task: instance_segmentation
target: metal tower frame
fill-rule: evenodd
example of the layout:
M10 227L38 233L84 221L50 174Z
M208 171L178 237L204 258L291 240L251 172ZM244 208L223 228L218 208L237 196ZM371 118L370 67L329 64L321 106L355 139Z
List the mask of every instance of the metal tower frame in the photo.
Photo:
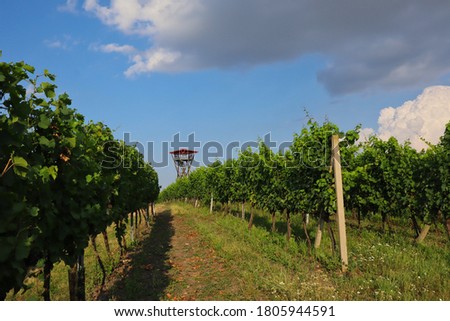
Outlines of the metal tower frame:
M192 163L194 159L194 157L197 152L197 151L185 149L180 149L175 151L169 152L172 156L175 166L177 173L177 179L183 177L188 176L190 173Z

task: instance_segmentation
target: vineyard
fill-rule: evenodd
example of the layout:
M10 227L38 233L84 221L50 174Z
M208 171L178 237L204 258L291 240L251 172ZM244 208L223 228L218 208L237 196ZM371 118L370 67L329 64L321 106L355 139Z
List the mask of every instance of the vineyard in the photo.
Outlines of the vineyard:
M131 226L140 217L149 220L149 205L155 201L159 192L158 177L154 170L133 147L115 139L110 129L102 123L85 122L84 117L74 109L70 108L71 101L67 93L56 95L55 76L46 70L41 74L36 74L33 67L23 62L13 63L0 62L0 272L0 299L4 299L7 293L12 289L16 292L23 288L25 278L35 273L38 266L43 267L37 270L43 272L43 299L50 300L51 273L54 265L62 261L69 267L70 299L85 300L84 251L90 240L96 248L95 237L99 234L104 234L105 244L110 244L106 228L113 225L120 248L125 251L124 239L126 222L131 220ZM98 254L98 262L106 278L103 262Z
M249 148L241 153L237 159L226 160L223 164L218 161L210 166L198 168L189 176L178 180L163 191L160 196L160 200L192 200L195 206L202 204L210 205L211 211L215 200L223 205L225 213L229 211L229 204L242 204L242 218L244 218L244 205L249 204L252 211L256 208L265 210L272 218L272 226L275 227L278 216L285 215L287 222L287 241L291 236L290 220L294 216L300 216L305 226L311 216L317 218L319 235L314 241L314 247L320 247L320 236L325 224L329 226L330 218L336 211L336 197L330 159L332 153L330 139L333 134L340 135L341 164L346 207L357 220L360 226L362 220L380 216L383 231L391 229L391 222L394 218L410 222L415 234L415 242L419 243L424 240L432 226L437 230L444 228L450 238L450 123L448 123L444 134L437 145L430 145L426 151L418 152L407 143L401 144L394 138L384 141L374 136L365 142L359 144L359 127L344 133L340 132L337 126L329 122L320 125L310 118L308 126L294 136L292 146L284 153L275 153L261 141L256 151ZM310 248L312 241L305 228L305 236ZM249 219L248 228L252 228L253 218L252 214Z
M41 74L24 62L0 63L0 299L12 299L20 292L19 299L28 299L26 290L34 284L29 293L42 293L43 300L51 300L54 267L60 284L64 278L68 284L65 296L56 289L57 299L84 300L88 299L157 300L238 300L450 300L450 250L450 121L438 143L420 151L413 149L408 142L402 144L392 137L386 141L374 136L363 142L359 138L360 125L344 133L329 120L321 124L310 117L307 126L294 136L290 148L277 153L260 141L258 148L242 150L236 159L218 160L210 166L197 168L189 176L181 178L160 192L157 173L134 147L114 138L112 130L102 123L86 122L83 116L73 109L68 94L56 94L55 76L46 70ZM331 136L339 136L339 150L348 232L349 254L348 270L341 272L338 254L339 240L336 236L337 202ZM97 270L98 276L86 275L86 260L90 270ZM102 295L94 296L91 292L98 286Z
M340 135L340 149L345 202L351 228L357 231L350 231L350 276L356 272L370 274L372 263L377 277L391 275L389 287L396 288L401 284L401 291L377 299L430 299L420 291L434 291L440 288L445 299L449 297L449 261L448 240L450 236L450 123L448 123L444 134L437 145L429 144L428 150L418 152L407 143L401 144L393 137L386 141L373 137L363 143L359 142L358 127L345 133L340 132L337 126L327 121L321 125L311 119L306 127L294 136L292 146L284 153L275 153L261 141L257 150L248 149L242 152L237 159L232 159L195 170L191 175L178 180L160 193L160 200L189 202L196 208L202 205L209 208L210 215L216 212L239 216L250 231L254 226L256 212L265 219L264 227L273 234L285 233L287 251L302 248L302 257L314 258L330 271L339 271L338 246L334 221L337 221L335 183L330 160L332 153L330 139L332 135ZM432 264L441 274L435 276L433 290L422 283L422 290L410 293L417 285L415 278L410 275L401 281L395 275L411 268L419 279L431 274L422 265ZM420 247L431 231L435 234L431 243L438 241L439 247L430 247L419 257L414 247ZM418 267L404 257L404 253L396 253L403 244L419 263ZM382 287L374 283L369 286L374 292L363 294L366 299L376 299ZM329 237L329 250L321 248L324 231ZM439 258L425 258L433 251ZM358 295L347 297L341 294L340 298L355 299ZM290 294L289 298L302 299ZM363 283L375 281L368 278ZM344 287L353 282L344 282ZM368 244L366 237L374 243ZM305 263L301 258L297 264ZM443 296L432 296L434 300ZM259 244L261 248L267 245Z
M311 253L305 239L303 222L301 216L292 216L292 240L286 245L286 217L279 217L272 232L271 214L258 209L253 210L254 221L252 228L248 229L251 207L245 206L245 222L241 216L241 206L231 205L228 215L221 211L220 205L214 206L214 214L209 214L209 206L196 208L183 201L164 204L160 216L170 213L173 217L172 226L178 234L178 220L184 220L190 231L177 237L183 237L183 244L188 243L195 262L189 269L201 270L203 276L190 272L180 261L174 247L167 255L175 262L168 275L173 279L161 294L161 298L167 300L169 293L173 300L193 299L204 300L444 300L450 300L447 238L444 233L431 233L423 244L416 244L410 241L410 228L402 222L393 219L391 233L384 233L376 226L377 220L363 220L359 230L356 218L348 217L349 270L344 275L340 270L339 258L333 251L331 237L324 237L320 247ZM312 217L306 228L313 239L317 231L317 220ZM196 246L195 237L200 238L200 245ZM337 228L332 223L332 228L335 233ZM205 264L203 260L216 264ZM175 245L176 233L173 237Z

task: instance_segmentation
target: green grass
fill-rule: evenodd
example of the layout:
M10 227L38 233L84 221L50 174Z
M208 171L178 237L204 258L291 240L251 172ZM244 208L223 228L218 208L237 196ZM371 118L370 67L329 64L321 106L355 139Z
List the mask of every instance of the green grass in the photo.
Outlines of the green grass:
M349 249L350 271L349 276L343 279L336 279L343 299L374 300L450 300L449 282L450 278L450 256L448 246L440 247L431 238L423 244L415 244L409 239L400 233L390 234L380 234L364 230L360 232L349 229Z
M382 233L378 223L364 221L360 230L356 226L356 222L348 218L347 231L349 262L349 272L344 274L340 272L340 264L338 253L332 251L330 239L326 230L324 231L321 247L316 250L312 249L310 254L301 223L301 217L292 217L293 238L288 245L284 234L286 229L284 218L277 216L277 233L270 233L270 217L261 211L256 211L255 226L250 232L247 228L247 223L242 221L236 211L236 216L217 213L210 215L207 209L195 209L188 205L178 203L171 206L175 211L190 216L192 226L200 231L201 236L211 243L221 256L236 266L242 277L247 282L243 286L249 289L247 299L253 299L252 292L262 291L272 300L450 300L450 250L447 237L442 231L432 230L423 244L414 244L410 227L404 222L393 222L393 232ZM308 232L313 243L316 232L317 221L312 220L308 226ZM332 221L332 227L337 238L336 224Z
M204 209L197 209L181 204L172 205L173 213L180 213L189 216L192 227L198 230L200 234L208 243L212 245L219 255L225 259L231 267L237 273L236 278L240 283L239 295L241 300L323 300L332 296L334 291L331 284L326 281L326 276L317 266L315 259L306 255L308 250L305 244L292 241L287 245L285 236L281 234L272 234L263 227L256 226L249 231L245 222L238 218L229 215L215 214L211 215Z
M328 231L324 229L321 247L317 249L309 248L302 225L301 216L292 216L292 237L289 243L285 239L286 223L284 217L277 215L277 232L271 233L271 217L262 211L255 211L254 227L248 231L247 222L240 219L240 209L226 215L219 211L209 214L208 208L196 208L184 203L169 203L161 206L172 216L183 215L183 231L177 230L184 237L193 232L200 241L190 252L193 257L185 256L185 268L190 268L191 261L201 266L201 273L170 268L171 253L168 246L166 256L152 271L162 270L158 272L129 273L120 283L132 298L172 299L167 294L182 294L193 280L201 285L195 297L200 300L218 298L224 300L442 300L450 301L450 246L445 231L433 226L423 244L415 244L409 223L398 219L392 221L392 232L382 233L380 220L363 220L361 228L357 228L357 220L347 217L347 233L349 260L348 273L341 273L338 251L333 251ZM91 247L86 249L86 291L88 300L92 300L101 279L101 273ZM58 263L52 273L51 296L53 300L68 300L67 267ZM8 295L7 300L41 300L43 287L42 275L29 280L30 290ZM113 256L108 260L102 237L98 236L97 245L109 272L118 265L120 257L119 249L112 230L108 229ZM158 237L164 230L154 229L160 233L143 234L146 241L139 244L147 244L142 255L130 256L135 267L147 265L147 254L158 242L150 237ZM317 228L317 223L313 218L306 228L313 244ZM148 293L149 287L143 284L142 277L150 282L165 281L160 285L152 285L159 290L154 293ZM331 224L337 238L336 224L333 220ZM208 258L211 249L212 256L220 259ZM167 271L161 268L167 266Z
M85 249L85 261L86 295L86 300L92 300L101 283L102 277L102 273L97 261L94 251L91 244ZM50 288L51 300L58 301L65 301L69 300L68 272L69 267L61 262L54 266L51 276L51 286ZM26 279L26 285L30 288L26 291L22 290L15 294L11 290L7 295L6 300L15 300L19 301L30 300L34 301L38 300L42 300L43 286L43 275L42 271L43 263L39 262L37 267L39 275ZM111 252L111 257L107 253L102 234L98 235L96 239L97 247L106 270L109 275L120 261L120 250L115 236L113 227L109 227L107 230ZM129 248L135 246L131 242L129 233L126 234L127 244ZM140 230L146 229L145 224L143 219Z

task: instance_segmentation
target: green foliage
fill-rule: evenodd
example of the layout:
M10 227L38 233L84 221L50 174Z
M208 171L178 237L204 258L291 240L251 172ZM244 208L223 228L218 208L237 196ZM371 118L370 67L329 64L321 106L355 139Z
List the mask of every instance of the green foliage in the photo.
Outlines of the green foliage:
M211 191L215 199L224 204L230 202L248 202L253 206L263 208L272 213L287 211L291 213L325 213L329 215L335 211L334 180L330 170L330 160L331 156L330 139L332 134L339 133L337 126L328 122L321 126L317 122L310 120L307 128L302 129L301 134L295 134L292 146L285 155L275 153L261 141L257 152L250 149L242 151L236 160L232 159L226 161L222 164L216 163L212 166L201 168L193 172L189 178L179 180L164 190L161 196L163 200L189 198L199 198L199 195L194 196L190 194L201 185L203 195L208 195L207 191ZM355 149L354 144L358 136L359 127L343 135L343 160L350 163Z
M321 125L311 118L306 126L294 135L291 147L285 154L276 154L261 141L257 152L250 149L241 152L237 159L230 159L223 163L217 162L211 166L197 169L191 176L175 182L162 192L161 199L166 200L193 198L206 200L212 194L215 199L227 207L229 202L249 202L252 207L258 207L272 214L278 213L299 214L305 219L307 214L323 218L326 222L336 210L336 201L334 179L331 169L331 136L337 134L340 138L339 146L346 208L358 214L359 218L370 217L375 218L380 217L384 225L394 218L412 218L414 222L418 219L428 224L448 220L450 211L450 122L439 144L435 146L431 145L426 151L418 152L410 146L409 142L402 144L392 137L385 141L373 136L366 142L358 143L360 126L342 133L337 126L327 121Z
M55 76L45 70L43 75L35 75L35 68L22 62L12 63L0 62L0 200L0 289L0 299L12 288L19 290L28 271L42 258L54 263L61 261L72 265L87 245L90 235L95 235L105 230L108 225L126 219L128 213L156 200L159 192L158 179L155 171L134 148L114 139L111 130L101 123L85 123L83 116L70 107L71 101L67 94L56 95ZM105 166L104 162L111 145L119 146L122 152L115 156L114 166Z
M449 185L449 180L446 181L448 164L445 158L445 135L437 146L430 145L426 151L418 152L411 147L409 143L399 144L397 140L392 137L385 141L373 136L361 146L361 150L352 162L350 170L344 173L344 182L346 186L347 195L346 202L364 216L381 214L383 222L388 222L389 217L418 218L429 224L437 221L441 213L448 213L445 208L446 189Z

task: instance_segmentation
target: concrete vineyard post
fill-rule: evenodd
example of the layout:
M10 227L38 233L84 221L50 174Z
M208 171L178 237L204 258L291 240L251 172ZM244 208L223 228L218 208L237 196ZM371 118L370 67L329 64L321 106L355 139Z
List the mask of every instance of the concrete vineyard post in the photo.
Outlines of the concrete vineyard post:
M342 180L341 163L339 148L339 135L332 135L332 149L333 169L335 181L336 196L337 208L337 218L339 241L339 246L341 258L342 267L342 271L346 272L348 268L347 240L346 238L345 215Z

